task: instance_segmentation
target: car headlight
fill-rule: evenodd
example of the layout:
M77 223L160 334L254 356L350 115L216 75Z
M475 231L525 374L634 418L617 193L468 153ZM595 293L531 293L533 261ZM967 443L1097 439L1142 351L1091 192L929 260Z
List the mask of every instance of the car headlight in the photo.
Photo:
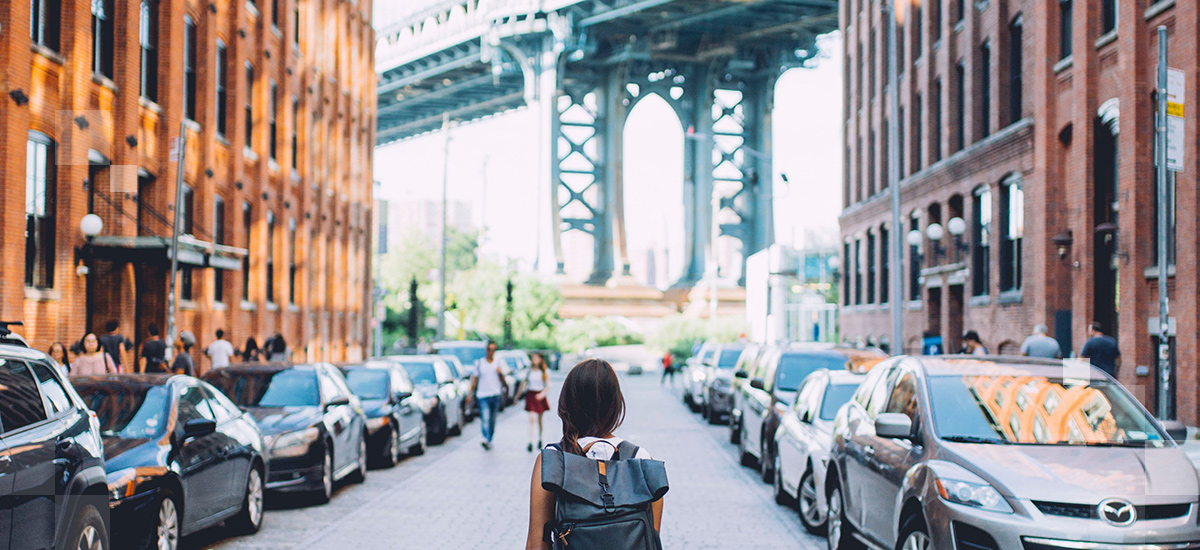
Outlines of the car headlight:
M985 482L972 482L957 480L936 478L935 482L938 491L943 500L954 503L973 507L995 512L1006 513L1012 513L1012 509L998 491L993 487Z
M389 424L390 418L389 416L382 416L382 417L367 419L366 424L369 430L373 432Z
M702 382L705 378L705 373L701 370L696 369L691 371L692 377L694 381L698 382Z
M139 485L165 473L165 468L159 467L137 467L120 470L107 475L109 497L111 501L116 501L136 495Z
M320 430L314 426L301 431L286 433L282 434L267 442L270 449L270 455L277 457L294 457L304 455L308 450L309 446L319 438L320 434Z

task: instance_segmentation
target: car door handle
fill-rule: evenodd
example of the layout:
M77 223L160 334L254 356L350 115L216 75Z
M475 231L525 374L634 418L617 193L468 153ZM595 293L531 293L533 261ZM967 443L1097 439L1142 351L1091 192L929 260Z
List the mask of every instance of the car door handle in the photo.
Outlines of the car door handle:
M67 453L71 452L74 448L74 443L70 440L65 439L57 442L56 449L59 453Z
M873 446L865 446L864 449L864 453L869 456L874 457L875 453Z
M10 456L6 455L0 455L0 465L11 464L12 460Z

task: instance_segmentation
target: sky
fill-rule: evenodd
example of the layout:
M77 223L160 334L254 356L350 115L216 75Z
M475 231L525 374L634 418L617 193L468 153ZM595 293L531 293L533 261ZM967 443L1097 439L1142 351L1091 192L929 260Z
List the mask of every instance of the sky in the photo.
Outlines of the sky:
M445 164L450 199L470 202L476 226L483 227L482 255L521 269L553 273L554 264L550 236L549 194L538 181L537 110L523 109L451 128L449 146L443 133L436 132L377 148L374 161L375 179L381 183L379 198L392 201L440 199ZM776 242L801 248L837 245L837 216L841 209L842 104L841 39L836 32L820 39L821 55L810 68L788 70L777 82L774 118L774 182ZM666 102L652 98L641 101L630 113L625 132L625 204L629 254L634 275L641 282L663 287L682 272L683 222L682 190L684 137L681 124ZM583 279L590 269L591 243L568 233L563 240L569 278Z

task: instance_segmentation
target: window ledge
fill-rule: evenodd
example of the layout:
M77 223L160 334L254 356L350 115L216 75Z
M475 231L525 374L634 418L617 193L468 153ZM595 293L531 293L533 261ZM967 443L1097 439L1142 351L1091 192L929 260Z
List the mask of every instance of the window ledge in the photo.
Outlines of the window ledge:
M252 149L248 147L244 147L243 152L243 156L247 159L251 161L258 161L258 156Z
M61 292L57 290L31 287L25 287L24 292L25 299L27 300L43 302L52 301L57 301L61 299Z
M1073 63L1073 56L1068 56L1055 64L1052 69L1055 74L1059 74L1072 67Z
M983 295L973 296L968 300L968 305L972 307L978 307L989 306L991 303L991 299L990 295Z
M1144 277L1148 280L1157 280L1159 277L1159 271L1158 266L1149 266L1144 271ZM1169 265L1167 269L1167 274L1168 278L1175 277L1176 275L1176 265Z
M274 312L279 310L279 306L276 303L272 302L267 302L266 305L266 310L270 312Z
M999 296L997 303L1002 305L1009 304L1020 304L1023 300L1023 293L1021 289L1014 290L1002 291Z
M987 10L990 5L990 0L981 0L976 2L975 6L977 11L982 12Z
M1174 7L1176 3L1176 0L1160 0L1159 2L1147 8L1145 12L1145 19L1149 20L1159 15L1168 9Z
M270 27L271 31L277 38L282 39L282 33L278 26L277 26L275 22L272 22Z
M932 48L934 51L938 50L942 47L943 43L943 39L939 38L933 43Z
M229 141L224 135L218 133L216 136L216 141L223 146L227 148L231 145Z
M154 101L144 96L139 96L139 104L143 107L157 114L161 114L162 110L161 106Z
M1103 35L1097 39L1094 45L1096 49L1100 49L1107 45L1112 43L1116 41L1118 37L1118 29L1113 29L1113 30Z
M225 303L221 301L215 301L210 305L214 311L224 311L228 309Z
M301 177L295 168L292 168L290 172L290 177L293 183L297 183L297 184L301 181Z
M46 46L34 42L31 46L31 51L36 54L43 56L55 63L61 65L65 64L65 58L58 52Z
M96 73L92 73L92 81L97 84L102 86L110 90L115 93L119 91L115 82L102 74Z
M913 311L919 310L923 309L923 300L910 300L906 305L908 310Z
M294 304L290 304L287 308L287 311L291 313L299 313L300 309L298 305Z
M965 29L966 25L965 18L961 18L955 25L953 29L954 33L961 33Z
M257 305L251 301L242 300L240 304L240 308L244 311L257 311Z
M202 128L199 122L186 118L183 121L185 126L198 134L201 133Z
M252 1L248 0L245 4L247 9L250 13L256 17L260 15L260 12L256 5Z
M181 299L179 302L179 308L182 310L189 310L193 311L198 309L198 303L193 300L185 300Z
M272 158L268 160L268 167L271 172L279 172L279 166L276 160Z

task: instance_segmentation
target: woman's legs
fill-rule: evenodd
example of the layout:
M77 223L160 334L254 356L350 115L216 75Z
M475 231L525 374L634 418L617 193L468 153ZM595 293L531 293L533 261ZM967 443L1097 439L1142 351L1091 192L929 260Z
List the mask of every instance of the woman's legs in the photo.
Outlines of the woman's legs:
M542 434L543 436L543 418L544 412L538 412L537 415L538 437L538 441L539 447L543 439Z

